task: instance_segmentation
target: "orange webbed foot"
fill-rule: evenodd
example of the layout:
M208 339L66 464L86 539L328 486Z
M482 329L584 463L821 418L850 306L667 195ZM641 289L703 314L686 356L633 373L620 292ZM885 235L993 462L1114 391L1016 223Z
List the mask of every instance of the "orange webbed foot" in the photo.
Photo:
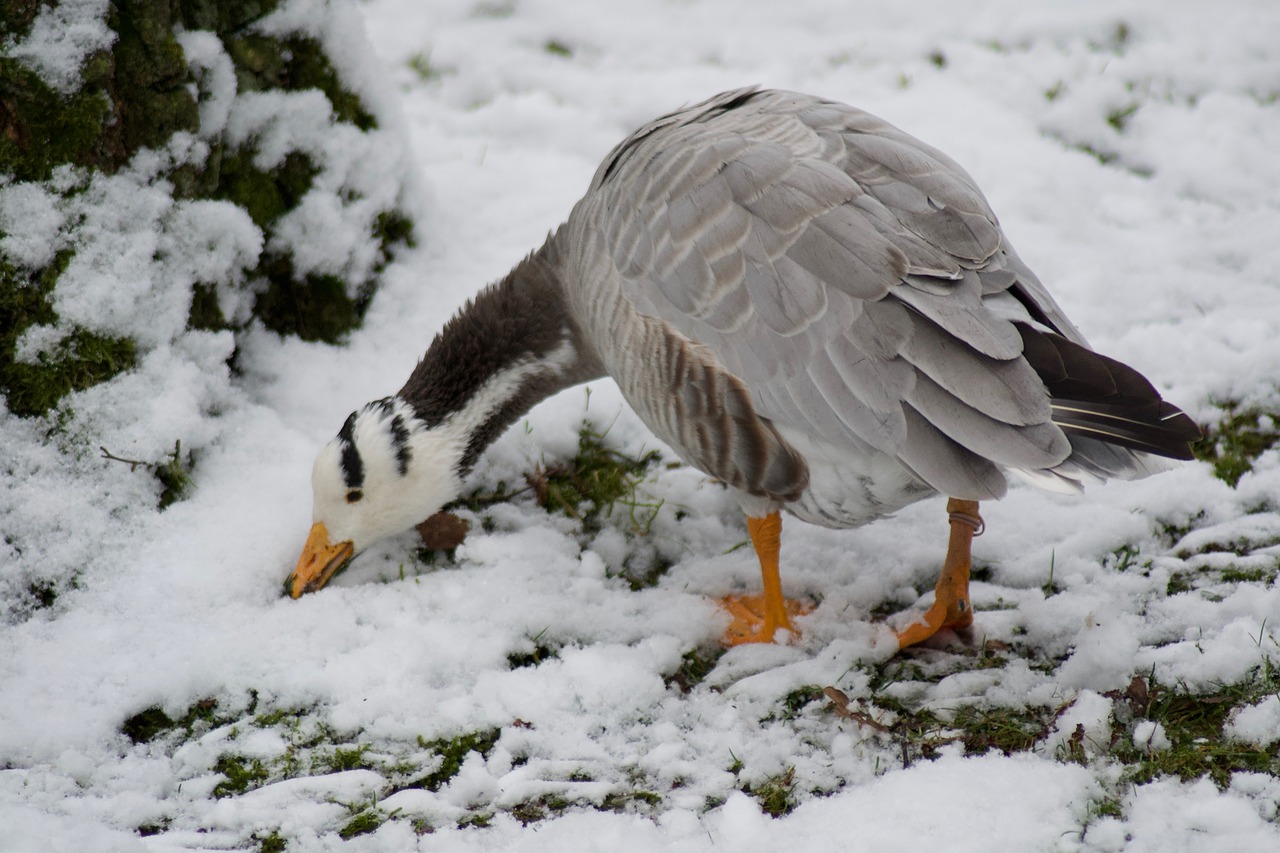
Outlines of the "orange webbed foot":
M974 620L969 592L972 539L982 531L983 523L978 511L978 502L951 498L948 503L951 526L951 533L947 554L935 591L935 601L926 613L897 634L900 649L926 641L943 629L962 629L971 626Z
M761 517L748 517L747 524L752 544L760 562L763 590L762 595L740 596L727 596L719 602L734 618L721 641L726 645L733 646L749 643L772 643L779 630L786 630L794 637L799 635L791 620L795 616L803 615L811 609L799 602L785 599L782 594L779 566L781 516L775 511Z
M751 643L770 643L775 641L779 630L789 631L793 638L800 635L791 620L812 611L812 607L802 602L783 598L780 615L766 595L754 595L744 596L734 595L721 598L718 603L734 618L720 641L728 647Z

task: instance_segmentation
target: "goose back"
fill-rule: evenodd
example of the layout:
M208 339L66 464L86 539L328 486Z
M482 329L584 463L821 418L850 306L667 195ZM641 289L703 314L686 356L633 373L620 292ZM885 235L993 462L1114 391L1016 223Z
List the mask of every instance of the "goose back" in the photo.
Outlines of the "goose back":
M1006 468L1073 488L1084 473L1124 475L1142 467L1129 449L1078 464L1092 449L1088 441L1073 443L1055 418L1051 392L1040 372L1049 362L1025 358L1026 341L1047 336L1088 353L1088 343L1008 243L993 212L972 178L949 157L866 112L807 95L743 88L660 118L630 135L605 159L563 231L572 245L563 274L570 302L624 394L654 431L692 463L747 493L780 502L797 501L810 484L809 457L844 463L843 479L880 476L890 493L835 512L830 523L861 523L935 490L975 501L1001 496Z

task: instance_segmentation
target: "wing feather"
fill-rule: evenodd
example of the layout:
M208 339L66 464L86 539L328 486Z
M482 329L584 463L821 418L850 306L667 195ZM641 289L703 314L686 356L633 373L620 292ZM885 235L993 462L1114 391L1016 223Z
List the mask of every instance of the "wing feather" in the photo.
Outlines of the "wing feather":
M661 119L629 137L603 164L581 208L580 220L602 229L623 300L706 352L705 372L687 386L669 385L673 410L652 414L697 447L682 449L712 473L734 483L763 482L769 469L795 485L797 464L775 431L765 440L746 425L751 417L839 445L870 446L897 458L928 485L958 497L987 499L1004 493L1003 465L1045 478L1072 452L1068 439L1054 422L1042 368L1063 371L1066 347L1035 340L1034 365L1025 358L1022 326L1054 333L1081 346L1085 340L1005 241L995 216L970 176L945 155L861 110L792 93L738 90ZM1069 359L1075 371L1091 369L1082 359ZM635 371L657 369L637 362Z
M902 348L903 357L951 395L1003 424L1022 426L1046 423L1051 419L1050 398L1043 381L1023 358L1014 358L1003 360L985 355L967 346L926 318L916 315L912 335Z

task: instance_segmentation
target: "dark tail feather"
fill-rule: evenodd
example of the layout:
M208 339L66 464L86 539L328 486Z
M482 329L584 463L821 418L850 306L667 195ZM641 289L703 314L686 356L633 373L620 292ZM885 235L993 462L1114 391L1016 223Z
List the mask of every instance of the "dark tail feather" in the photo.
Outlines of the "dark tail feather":
M1024 341L1024 356L1045 384L1051 397L1052 419L1070 437L1075 436L1174 459L1187 460L1193 458L1190 444L1203 438L1201 431L1192 419L1175 406L1163 400L1149 381L1134 369L1054 333L1040 331L1024 324L1016 324Z
M1076 433L1108 443L1173 459L1188 460L1193 458L1189 444L1200 439L1201 433L1197 425L1178 408L1162 400L1143 403L1110 403L1055 399L1051 401L1053 421L1069 435Z

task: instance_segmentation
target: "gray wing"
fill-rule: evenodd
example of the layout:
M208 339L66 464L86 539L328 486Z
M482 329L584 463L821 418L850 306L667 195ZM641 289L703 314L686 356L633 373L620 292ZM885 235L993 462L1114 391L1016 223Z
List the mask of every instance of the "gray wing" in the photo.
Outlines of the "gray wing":
M1050 469L1068 457L1071 445L1054 424L1045 385L1024 358L1015 319L1084 342L1039 282L1009 248L986 201L970 177L948 157L867 113L800 94L738 90L659 120L625 140L600 168L592 188L624 296L635 308L702 346L750 391L756 412L776 425L799 429L835 445L869 446L897 458L933 487L957 497L984 499L1004 493L1004 479L997 466L1033 470Z

